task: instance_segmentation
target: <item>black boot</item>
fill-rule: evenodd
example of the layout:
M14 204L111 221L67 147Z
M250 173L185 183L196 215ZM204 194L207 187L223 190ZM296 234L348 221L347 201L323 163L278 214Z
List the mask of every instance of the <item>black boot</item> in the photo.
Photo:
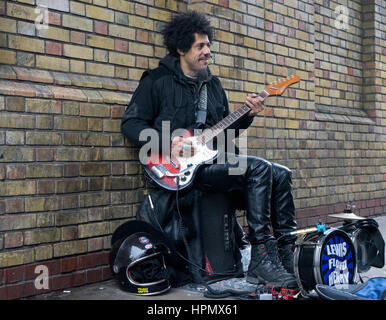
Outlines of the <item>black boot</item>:
M294 275L294 244L290 243L291 244L278 245L278 250L280 259L282 264L288 273Z
M271 252L271 256L268 252L273 251L272 245L269 240L264 244L252 245L251 250L251 258L247 274L246 281L250 283L257 284L263 284L273 286L279 288L285 288L294 289L298 287L296 280L291 274L287 273L283 266L282 266L278 260L278 254L276 251L276 258Z
M276 267L279 271L296 281L294 274L294 269L293 250L292 252L289 245L278 245L276 240L269 240L266 244L269 256Z

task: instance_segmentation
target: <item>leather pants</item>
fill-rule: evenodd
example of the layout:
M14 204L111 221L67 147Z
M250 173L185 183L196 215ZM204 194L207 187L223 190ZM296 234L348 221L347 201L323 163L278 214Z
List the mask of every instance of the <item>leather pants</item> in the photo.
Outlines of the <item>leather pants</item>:
M280 237L284 241L292 241L292 239L281 236L290 232L296 230L295 210L292 193L292 188L291 171L287 168L283 166L258 157L227 154L224 161L218 161L213 164L202 166L197 173L195 180L195 187L205 192L216 192L241 194L243 204L242 209L246 209L246 216L249 229L248 238L251 244L256 244L265 242L271 239ZM271 225L273 232L274 238L271 233Z

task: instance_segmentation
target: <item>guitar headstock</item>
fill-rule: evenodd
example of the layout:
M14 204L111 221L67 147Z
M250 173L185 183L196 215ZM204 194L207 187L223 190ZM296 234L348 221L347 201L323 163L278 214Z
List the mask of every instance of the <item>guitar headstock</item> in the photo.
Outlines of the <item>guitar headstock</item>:
M290 76L286 77L288 78L283 78L271 83L265 87L265 91L270 95L282 95L282 94L287 88L289 86L294 83L298 82L301 78L297 75L294 75Z

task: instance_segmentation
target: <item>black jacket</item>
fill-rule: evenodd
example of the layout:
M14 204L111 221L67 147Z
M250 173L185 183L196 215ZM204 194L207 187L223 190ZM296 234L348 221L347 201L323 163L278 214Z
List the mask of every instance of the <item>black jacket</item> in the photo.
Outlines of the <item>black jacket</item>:
M196 123L195 114L199 99L199 89L202 83L190 79L184 75L181 69L179 59L170 55L168 55L160 61L158 68L144 72L139 84L124 114L121 125L122 133L140 147L147 143L148 140L140 141L139 137L142 130L152 128L158 131L159 136L162 140L162 121L170 120L170 133L177 129L185 129L194 128ZM208 67L208 77L203 81L207 86L207 118L206 127L208 128L214 125L230 113L227 98L225 92L220 83L219 79L211 74ZM253 117L244 116L227 129L245 129L252 123ZM159 141L160 150L162 151L161 141Z
M186 128L194 128L196 123L195 114L201 84L184 76L181 70L178 58L169 55L161 60L158 68L144 72L139 84L124 114L121 125L122 133L140 147L148 142L138 140L142 130L152 128L158 131L161 138L162 130L162 121L170 120L170 133L177 129ZM147 199L143 201L140 208L136 214L136 218L147 222L166 234L175 244L177 250L196 264L205 268L205 256L203 240L201 235L202 217L208 209L202 208L202 193L194 188L180 194L179 199L179 204L184 221L185 232L190 250L189 254L185 250L185 246L182 240L182 228L177 209L175 194L167 190L150 188L149 193L153 197L154 209L151 208ZM218 78L212 75L209 70L207 79L203 81L207 86L207 115L206 128L214 125L230 113L227 98ZM237 221L233 210L229 226L230 238L232 245L231 253L235 257L227 262L235 261L236 269L232 268L226 269L227 273L235 275L242 273L241 258L237 247L244 245L243 240L245 235ZM178 286L187 281L200 281L199 270L179 259L177 263L171 268L175 281L174 285ZM246 129L254 118L245 116L233 124L230 128ZM228 196L224 196L226 200L230 200Z

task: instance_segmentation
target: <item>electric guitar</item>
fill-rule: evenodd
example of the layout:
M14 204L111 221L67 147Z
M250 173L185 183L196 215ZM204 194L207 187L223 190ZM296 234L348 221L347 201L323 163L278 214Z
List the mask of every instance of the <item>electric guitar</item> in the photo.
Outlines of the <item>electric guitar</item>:
M198 136L193 136L191 133L183 137L189 138L195 151L193 156L186 157L160 154L150 154L147 158L144 167L145 171L154 182L165 189L174 191L181 190L191 185L194 179L195 174L200 166L214 160L218 155L218 151L208 148L206 144L213 139L236 121L249 112L252 109L245 104L230 114L215 125ZM293 75L286 78L280 79L266 86L259 96L265 99L269 96L281 96L287 87L299 81L301 78L297 75Z

